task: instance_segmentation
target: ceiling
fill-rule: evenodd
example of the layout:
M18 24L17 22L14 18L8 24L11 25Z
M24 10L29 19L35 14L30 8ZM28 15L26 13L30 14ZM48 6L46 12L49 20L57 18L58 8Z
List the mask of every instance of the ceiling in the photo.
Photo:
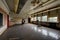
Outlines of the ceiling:
M11 19L18 18L20 17L16 17L20 14L19 13L25 4L27 0L5 0L10 10L10 17Z
M20 17L26 17L29 16L29 14L32 14L38 12L38 11L42 11L46 9L48 9L60 5L60 0L39 0L40 3L34 6L32 6L31 1L33 1L33 0L29 0L25 3L24 7L21 9L21 11L19 12L19 15ZM39 7L37 9L33 9L37 7ZM40 4L43 4L43 6L41 6ZM43 3L44 3L44 4Z
M14 8L14 0L5 0L8 5L9 8L12 12Z
M27 0L5 0L8 5L10 10L13 12L18 14L20 12Z
M27 14L30 10L32 6L31 1L33 0L27 0L27 1L24 6L19 13L19 16L24 18L24 17L28 17L30 15ZM25 16L23 16L23 15L24 15Z
M17 14L19 14L19 13L25 4L27 0L19 0L18 9L17 10Z
M41 4L43 2L47 1L48 0L39 0L39 4L35 5L37 6L32 6L31 2L34 0L6 0L6 2L8 5L10 9L11 10L10 15L16 17L14 18L20 17L21 18L25 18L29 16L29 12L35 12L35 10L32 10ZM43 9L39 7L39 10ZM50 0L50 2L53 1L55 0ZM49 3L48 1L47 3L45 4ZM38 11L37 9L36 11Z

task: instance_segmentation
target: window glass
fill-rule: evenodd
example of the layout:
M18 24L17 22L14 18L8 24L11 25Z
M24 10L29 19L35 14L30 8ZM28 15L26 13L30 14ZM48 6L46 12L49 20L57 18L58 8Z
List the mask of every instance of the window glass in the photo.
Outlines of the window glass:
M30 19L32 20L30 21L36 21L37 20L36 17L34 17Z
M33 21L33 18L31 18L31 21Z
M52 11L51 10L49 18L49 22L57 22L57 18L58 18L57 14L58 14L56 10Z
M47 22L47 15L43 16L42 17L42 21Z
M57 17L50 17L49 20L49 22L57 22Z
M37 19L35 16L33 20L36 21Z
M3 24L3 14L0 13L0 28Z
M41 17L38 17L38 20L41 21Z

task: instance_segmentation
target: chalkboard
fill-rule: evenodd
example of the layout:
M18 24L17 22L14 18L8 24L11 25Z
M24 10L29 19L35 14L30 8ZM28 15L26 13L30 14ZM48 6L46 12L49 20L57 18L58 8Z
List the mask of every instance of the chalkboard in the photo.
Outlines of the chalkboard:
M3 24L3 14L0 13L0 28Z

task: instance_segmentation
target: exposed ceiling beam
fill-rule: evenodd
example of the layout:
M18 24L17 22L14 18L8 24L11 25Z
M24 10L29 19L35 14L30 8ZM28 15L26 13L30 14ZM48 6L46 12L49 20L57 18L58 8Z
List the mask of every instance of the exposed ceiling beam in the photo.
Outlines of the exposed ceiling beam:
M19 0L14 0L14 12L16 13L18 8Z
M54 2L41 8L38 8L40 9L30 11L29 15L30 14L31 14L41 11L51 8L52 8L56 6L60 5L60 0L58 0Z

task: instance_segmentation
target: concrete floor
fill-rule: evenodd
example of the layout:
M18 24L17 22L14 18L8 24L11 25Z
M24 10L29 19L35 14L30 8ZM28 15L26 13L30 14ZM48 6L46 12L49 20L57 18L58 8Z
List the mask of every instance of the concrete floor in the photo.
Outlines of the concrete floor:
M8 29L7 28L7 32L6 30L3 35L0 36L0 40L60 40L60 31L59 31L52 29L44 27L37 27L37 25L31 24L26 24L22 25L15 25L12 27Z

